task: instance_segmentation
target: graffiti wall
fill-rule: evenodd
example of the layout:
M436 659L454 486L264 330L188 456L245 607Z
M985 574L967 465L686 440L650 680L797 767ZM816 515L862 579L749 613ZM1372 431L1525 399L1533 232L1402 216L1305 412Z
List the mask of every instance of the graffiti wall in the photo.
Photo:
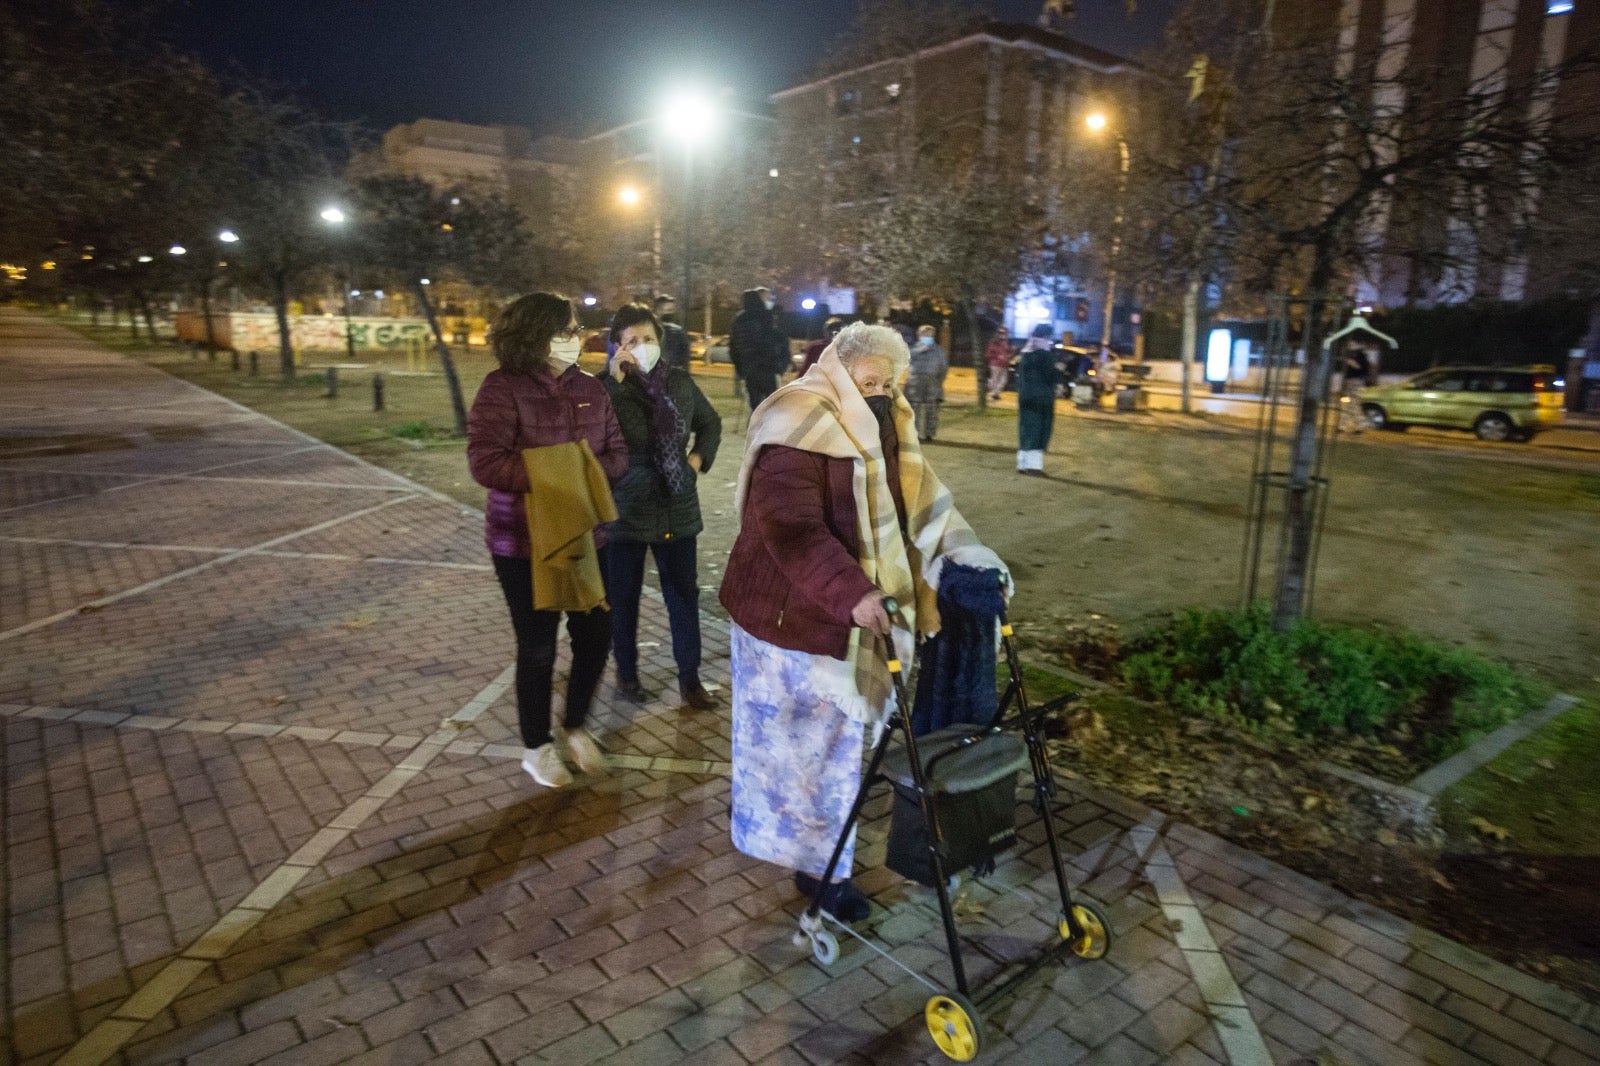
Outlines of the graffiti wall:
M268 313L235 313L212 315L212 328L216 343L223 348L231 347L241 351L275 349L278 345L278 327L275 315ZM350 319L349 326L356 350L393 350L428 341L428 326L422 319L376 318L357 317ZM342 316L323 315L313 316L290 316L292 343L296 350L316 349L339 350L344 348L346 323ZM178 339L203 344L207 340L204 316L198 312L180 312L176 317Z

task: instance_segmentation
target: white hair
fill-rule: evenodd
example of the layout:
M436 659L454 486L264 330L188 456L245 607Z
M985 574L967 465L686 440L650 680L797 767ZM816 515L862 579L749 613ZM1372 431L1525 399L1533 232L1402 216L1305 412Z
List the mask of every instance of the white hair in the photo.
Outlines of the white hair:
M889 359L893 366L893 379L898 380L909 368L909 350L899 332L891 327L856 322L844 327L832 342L836 353L848 373L859 360L873 357Z

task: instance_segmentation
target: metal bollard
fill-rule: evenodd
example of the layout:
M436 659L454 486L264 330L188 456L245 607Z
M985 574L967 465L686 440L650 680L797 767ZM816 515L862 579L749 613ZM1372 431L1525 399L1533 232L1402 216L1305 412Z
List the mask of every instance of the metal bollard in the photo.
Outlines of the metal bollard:
M329 365L326 369L326 385L325 398L331 399L336 398L338 389L337 371L337 367Z
M373 403L373 411L380 412L385 411L385 396L384 392L385 386L383 375L379 372L374 374L372 381Z
M259 372L258 352L254 350L248 351L249 376L258 376Z
M235 349L230 349L232 371L238 372L241 367L239 352Z

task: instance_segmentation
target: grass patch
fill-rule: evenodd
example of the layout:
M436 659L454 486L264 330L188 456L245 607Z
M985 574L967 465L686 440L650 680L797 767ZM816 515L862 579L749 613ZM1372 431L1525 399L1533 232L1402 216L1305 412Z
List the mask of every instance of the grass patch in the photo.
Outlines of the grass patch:
M1129 645L1120 672L1135 695L1167 702L1182 714L1235 720L1252 727L1311 736L1348 735L1379 738L1399 749L1417 765L1431 765L1539 705L1550 696L1550 687L1477 653L1408 634L1303 619L1283 634L1275 631L1264 605L1245 610L1185 610Z
M447 433L425 420L410 420L390 424L384 428L384 432L389 436L403 440L419 442L432 442L444 437Z
M1508 831L1510 840L1519 851L1562 856L1585 856L1594 852L1594 826L1600 822L1600 778L1595 773L1600 764L1600 706L1587 700L1445 791L1439 808L1445 829L1454 837L1466 838L1473 835L1472 819L1481 818Z

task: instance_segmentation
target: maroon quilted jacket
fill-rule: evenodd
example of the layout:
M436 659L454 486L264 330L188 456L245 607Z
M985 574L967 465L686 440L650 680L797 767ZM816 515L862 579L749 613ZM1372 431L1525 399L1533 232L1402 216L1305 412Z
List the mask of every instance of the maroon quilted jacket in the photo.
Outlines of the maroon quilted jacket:
M857 515L852 486L854 461L771 444L758 454L750 479L738 534L718 597L734 622L757 639L791 650L843 659L847 655L854 605L875 588L858 563ZM903 530L906 522L892 427L885 434L886 471Z
M586 439L609 480L619 477L627 468L626 445L605 388L599 380L572 366L556 377L544 372L524 374L495 370L483 380L468 417L468 463L474 480L488 489L485 538L489 551L496 555L525 558L531 553L523 498L529 487L521 452L525 449Z

